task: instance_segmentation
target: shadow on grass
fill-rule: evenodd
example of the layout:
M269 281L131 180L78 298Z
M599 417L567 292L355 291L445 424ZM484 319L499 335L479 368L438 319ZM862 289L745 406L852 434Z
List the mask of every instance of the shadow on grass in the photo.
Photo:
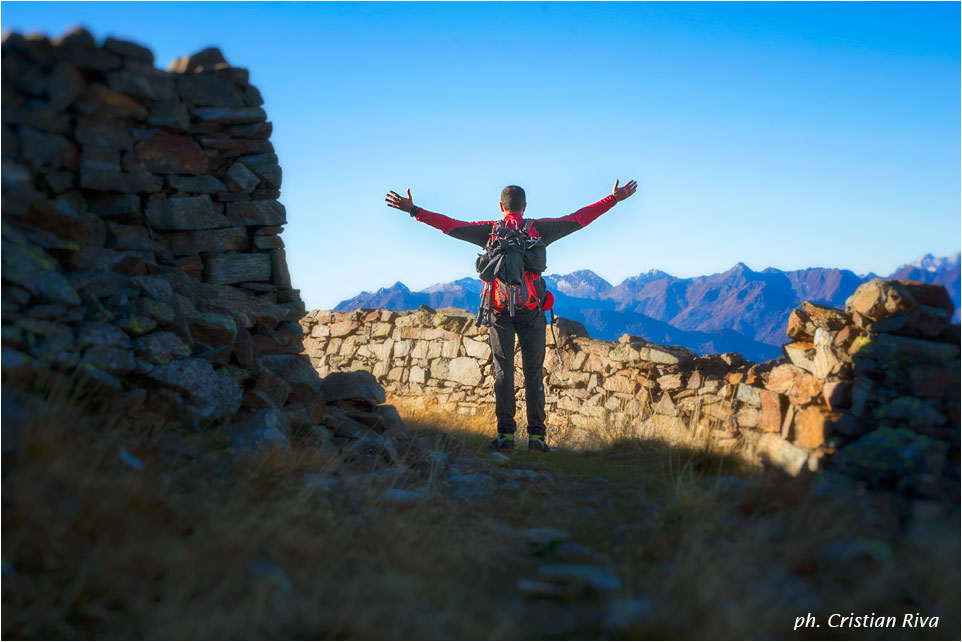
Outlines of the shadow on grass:
M760 473L725 455L668 440L614 441L592 452L517 453L507 461L492 461L487 450L488 419L422 414L406 417L420 438L406 451L404 468L365 470L335 454L301 447L244 455L211 446L215 425L198 433L174 427L155 409L124 410L65 384L8 426L5 405L3 487L3 635L18 638L295 638L360 639L677 638L840 637L951 638L958 629L958 523L940 522L926 533L879 534L863 521L851 499L815 500L807 489ZM590 561L620 578L623 587L611 594L570 601L524 599L514 586L518 579L534 577L540 564L568 561L553 553L532 558L523 541L526 528L559 527L596 555ZM791 630L795 617L810 611L823 618L833 612L920 613L942 617L938 630ZM477 498L453 496L446 475L455 469L494 478L498 492ZM423 494L411 503L388 501L390 488ZM613 618L622 603L650 605L627 618ZM444 451L447 465L429 454Z

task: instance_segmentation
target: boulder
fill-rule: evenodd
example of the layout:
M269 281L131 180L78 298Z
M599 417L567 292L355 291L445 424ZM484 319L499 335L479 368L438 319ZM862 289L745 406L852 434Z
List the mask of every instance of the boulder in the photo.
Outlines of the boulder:
M787 395L793 405L805 405L820 395L822 390L822 382L812 375L798 367L790 364L775 366L769 374L767 387L771 391Z
M852 314L857 313L870 320L878 320L900 310L912 307L915 303L911 296L895 281L887 281L877 278L859 286L855 292L846 301L846 311Z
M647 361L657 364L674 365L678 365L690 363L696 359L697 355L689 349L679 346L665 346L652 344L648 344L638 350L640 360Z
M244 107L244 98L242 93L234 82L211 73L191 73L177 78L177 89L181 99L197 107Z
M288 440L291 430L287 415L276 408L265 408L255 413L246 419L232 424L224 429L225 436L230 440L231 446L235 451L250 452L280 448L286 450L289 446Z
M344 410L335 406L328 406L324 415L323 424L336 437L340 437L354 440L358 440L373 434L369 428L364 424L354 419Z
M203 420L221 419L236 414L240 407L242 396L242 391L238 384L226 373L222 370L215 372L213 366L204 358L187 358L153 368L147 376L151 380L170 387L188 397L189 401L188 410Z
M261 368L266 368L292 385L292 395L290 401L306 401L320 395L322 388L322 382L307 359L300 356L287 354L272 354L261 356L257 361ZM382 390L382 397L380 403L384 401Z
M107 72L107 83L112 89L134 97L144 98L154 101L166 101L175 99L175 89L173 80L168 74L153 68L152 64L127 62L130 68Z
M576 321L560 317L555 317L554 324L555 330L559 339L580 337L581 338L588 338L588 333L584 325ZM548 335L552 334L549 328Z
M103 45L104 49L125 57L141 61L147 64L153 65L154 61L154 56L152 51L136 43L119 39L114 37L109 36L105 38Z
M812 341L814 336L815 326L807 312L799 309L794 309L789 317L786 333L788 337L796 341Z
M242 163L256 175L264 181L267 186L276 189L280 188L282 179L282 171L277 158L276 154L270 153L243 156L238 158L238 161Z
M227 171L225 176L228 180L228 186L237 191L244 192L250 192L257 186L260 181L259 177L254 174L244 165L236 161Z
M898 311L867 326L869 331L883 333L890 333L899 335L929 339L936 339L942 336L951 323L951 314L943 309L929 306L918 306Z
M938 408L937 402L933 402L910 396L900 396L881 405L874 410L873 415L875 420L884 425L901 424L916 428L940 426L948 423L948 419Z
M201 312L187 316L187 325L194 340L216 348L234 345L234 341L237 336L237 324L231 316L226 314L218 314L214 312Z
M764 389L740 383L737 388L736 396L737 400L752 406L760 407L761 403L761 393Z
M808 317L815 328L821 328L833 332L841 330L844 327L852 323L851 315L842 310L806 301L802 305L802 310ZM814 336L814 330L811 335Z
M939 479L945 466L948 447L945 443L905 429L880 428L841 448L833 458L833 462L844 473L873 483L894 482L903 487L910 486L916 477L927 474Z
M808 342L797 341L791 343L785 344L782 349L785 356L791 363L811 373L815 373L815 346Z
M852 382L848 381L834 381L832 382L826 382L823 387L822 396L828 406L833 409L846 408L850 408L852 400Z
M802 410L796 414L794 419L795 443L802 448L813 449L822 446L830 435L833 418L830 413L819 407L810 407Z
M197 73L207 70L212 70L217 66L228 63L220 49L215 47L208 47L189 56L184 56L176 59L169 64L167 71L180 74Z
M881 364L888 364L889 368L902 368L912 365L931 365L938 366L947 365L959 359L960 353L960 346L888 334L877 334L852 344L856 359L870 359Z
M806 467L809 456L807 451L783 439L776 434L766 433L759 436L755 444L755 448L759 455L768 463L777 467L793 476L799 475Z
M86 349L81 360L83 364L88 364L102 371L116 375L131 373L135 368L134 353L129 349L104 345L96 345Z
M283 407L293 390L292 386L283 379L275 374L270 370L263 367L257 377L254 391L271 405L279 408Z
M371 373L366 371L355 371L351 372L337 372L327 375L323 380L323 393L328 403L345 400L359 400L374 406L385 403L386 398L384 390Z
M462 385L474 387L481 383L482 375L479 365L475 359L468 357L459 357L450 360L447 369L447 380L456 382Z
M69 305L76 305L80 303L80 298L73 286L58 270L59 264L38 246L21 241L8 240L6 229L2 243L2 272L4 281L19 286L42 300Z
M913 365L908 368L908 377L911 393L916 396L925 398L952 399L958 400L961 386L959 364L949 366Z
M935 310L940 310L950 318L954 313L954 306L948 293L943 286L912 281L887 281L880 279L873 279L858 288L854 294L846 301L846 311L852 314L857 313L863 317L872 321L878 321L900 311L919 306L927 306L933 308L933 316L939 316Z
M813 362L814 367L813 374L820 379L827 379L831 377L848 377L851 373L852 361L850 356L843 350L834 345L834 333L819 326L815 332L814 342L815 350Z
M139 337L133 341L134 351L137 357L154 364L160 365L168 363L174 360L189 357L192 349L176 334L166 331L161 331Z

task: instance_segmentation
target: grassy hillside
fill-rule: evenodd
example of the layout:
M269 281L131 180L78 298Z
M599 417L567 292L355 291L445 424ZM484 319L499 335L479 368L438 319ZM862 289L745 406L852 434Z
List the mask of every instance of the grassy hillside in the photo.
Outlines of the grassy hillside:
M488 419L440 416L427 409L401 408L418 439L394 454L395 464L374 468L371 452L345 457L327 449L305 448L248 454L211 450L213 432L171 432L159 414L96 406L95 400L62 385L37 414L6 435L3 474L3 635L21 638L352 638L371 639L664 638L865 637L942 639L959 635L959 534L956 522L928 522L924 528L901 530L856 498L817 499L806 485L761 472L692 434L601 438L592 451L492 458L485 446ZM792 629L796 618L809 612L821 618L833 613L920 614L940 617L938 629ZM587 579L550 572L558 565L578 564Z

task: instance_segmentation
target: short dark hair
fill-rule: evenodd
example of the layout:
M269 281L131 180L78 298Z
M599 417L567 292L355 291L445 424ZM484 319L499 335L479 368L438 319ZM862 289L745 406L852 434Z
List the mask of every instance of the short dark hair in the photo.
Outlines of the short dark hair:
M515 185L508 185L502 191L500 201L506 212L520 212L526 203L526 198L524 190L520 187Z

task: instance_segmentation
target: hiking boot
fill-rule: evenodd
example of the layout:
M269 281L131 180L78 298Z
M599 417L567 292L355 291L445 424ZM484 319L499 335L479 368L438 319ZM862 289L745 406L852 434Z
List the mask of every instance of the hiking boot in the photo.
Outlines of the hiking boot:
M515 442L514 438L514 434L500 433L496 437L488 442L488 446L494 450L506 452L514 452L514 446Z
M544 435L530 435L528 443L528 452L549 452L549 448L546 443Z

